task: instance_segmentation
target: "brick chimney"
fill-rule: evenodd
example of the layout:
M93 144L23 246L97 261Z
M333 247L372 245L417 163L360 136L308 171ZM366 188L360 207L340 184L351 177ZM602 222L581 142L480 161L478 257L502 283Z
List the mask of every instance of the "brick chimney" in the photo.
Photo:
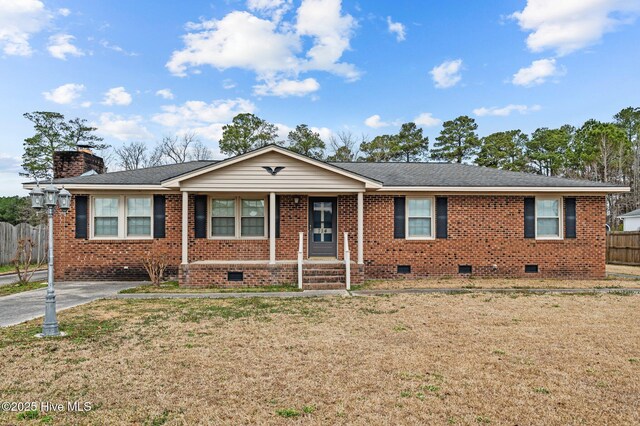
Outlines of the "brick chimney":
M53 160L53 167L54 179L63 178L75 177L91 171L101 174L105 172L104 162L102 158L93 154L90 147L86 145L78 145L77 151L58 151L54 153Z

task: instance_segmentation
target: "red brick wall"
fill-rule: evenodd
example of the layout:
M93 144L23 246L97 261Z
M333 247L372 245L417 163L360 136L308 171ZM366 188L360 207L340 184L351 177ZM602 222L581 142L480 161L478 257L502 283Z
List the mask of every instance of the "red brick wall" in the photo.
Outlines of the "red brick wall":
M88 171L93 170L100 174L105 172L104 162L102 158L86 152L80 151L59 151L54 153L53 160L53 167L54 179L79 176Z
M393 195L365 195L365 221L364 244L365 270L366 278L419 277L434 276L458 276L458 265L472 265L474 275L570 278L603 278L605 273L605 196L577 196L577 239L546 240L524 239L524 196L477 196L461 195L448 197L448 238L422 241L398 239L393 238ZM537 264L540 271L536 274L524 274L524 264ZM397 265L411 265L411 275L397 275Z
M55 214L54 235L54 268L56 280L111 280L115 279L132 280L149 279L143 267L141 258L150 252L165 253L171 265L167 272L171 275L177 275L177 268L180 263L181 249L181 195L167 195L166 204L166 238L160 239L136 240L99 240L75 239L75 195L72 201L71 209L66 216L59 213Z
M474 275L491 276L564 277L599 278L604 276L605 256L605 196L577 196L577 238L554 241L537 241L523 237L523 196L449 196L449 238L424 241L397 240L393 238L393 195L368 195L364 196L364 240L365 278L396 278L397 265L411 265L412 273L408 277L457 275L458 265L465 264L473 265ZM181 194L167 195L166 238L149 240L93 240L75 239L75 204L66 216L56 214L55 237L55 279L75 280L147 279L141 260L146 253L153 251L167 254L171 264L170 273L176 275L181 259ZM189 224L189 261L208 260L237 260L242 259L265 260L269 258L269 240L226 240L194 239L193 197L190 197ZM308 198L302 195L296 205L292 195L281 195L281 236L276 242L278 260L296 260L298 247L298 232L307 232ZM352 262L357 260L357 195L338 196L338 257L343 257L343 232L349 232ZM539 264L539 274L524 274L524 264Z

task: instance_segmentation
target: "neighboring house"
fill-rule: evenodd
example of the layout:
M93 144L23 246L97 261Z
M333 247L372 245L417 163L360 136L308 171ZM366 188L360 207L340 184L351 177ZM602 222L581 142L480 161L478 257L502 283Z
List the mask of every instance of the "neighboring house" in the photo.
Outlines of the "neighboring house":
M618 217L623 220L623 231L640 231L640 209L637 209Z
M629 191L623 186L505 171L460 164L432 163L326 163L271 145L223 161L197 161L130 171L104 173L96 156L86 152L66 152L59 155L69 160L56 165L55 185L63 186L73 194L72 208L66 216L57 215L55 227L55 273L57 279L78 280L140 279L146 276L140 259L151 252L166 254L172 273L178 275L181 286L253 286L298 282L298 252L302 248L304 287L331 288L345 286L345 239L350 249L352 284L368 279L449 276L597 278L605 277L605 194Z

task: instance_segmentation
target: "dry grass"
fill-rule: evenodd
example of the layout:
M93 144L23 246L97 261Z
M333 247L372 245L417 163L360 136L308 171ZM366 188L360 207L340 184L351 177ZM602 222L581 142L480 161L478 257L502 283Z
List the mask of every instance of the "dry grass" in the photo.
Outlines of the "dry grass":
M60 313L60 322L70 335L59 340L37 340L31 337L39 328L40 320L0 331L0 401L91 401L96 408L87 414L52 413L54 424L484 424L639 424L640 416L640 296L619 294L605 295L409 295L308 299L146 300L104 300ZM0 424L16 423L16 413L0 413Z
M269 292L297 292L301 291L297 286L291 285L276 285L268 286L220 288L215 287L189 288L179 287L178 281L169 281L156 286L150 284L146 284L136 287L122 290L118 293L126 294L145 293L246 293Z
M607 264L606 269L607 273L614 273L632 275L637 275L640 279L640 266L619 265Z
M444 288L449 289L454 288L483 289L520 289L581 288L587 289L602 288L640 288L640 281L635 279L611 278L600 280L587 280L537 279L502 279L480 278L459 278L440 278L393 280L369 280L359 286L351 286L355 289L399 289L422 288Z

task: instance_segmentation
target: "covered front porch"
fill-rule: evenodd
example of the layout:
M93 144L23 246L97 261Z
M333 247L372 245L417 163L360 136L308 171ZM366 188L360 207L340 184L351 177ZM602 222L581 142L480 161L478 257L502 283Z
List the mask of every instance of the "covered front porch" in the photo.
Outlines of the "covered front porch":
M368 189L380 187L380 183L331 165L273 146L269 146L207 167L163 183L165 187L178 189L182 194L182 227L180 284L184 286L249 286L294 283L302 288L304 284L340 284L347 288L350 284L352 272L363 271L353 277L358 282L362 281L364 266L363 240L364 222L364 194ZM344 276L343 282L329 277Z
M182 260L179 272L179 284L186 287L235 287L289 284L305 289L323 289L349 288L351 284L362 283L364 276L363 230L364 226L364 193L310 193L306 194L250 192L243 193L182 191Z

